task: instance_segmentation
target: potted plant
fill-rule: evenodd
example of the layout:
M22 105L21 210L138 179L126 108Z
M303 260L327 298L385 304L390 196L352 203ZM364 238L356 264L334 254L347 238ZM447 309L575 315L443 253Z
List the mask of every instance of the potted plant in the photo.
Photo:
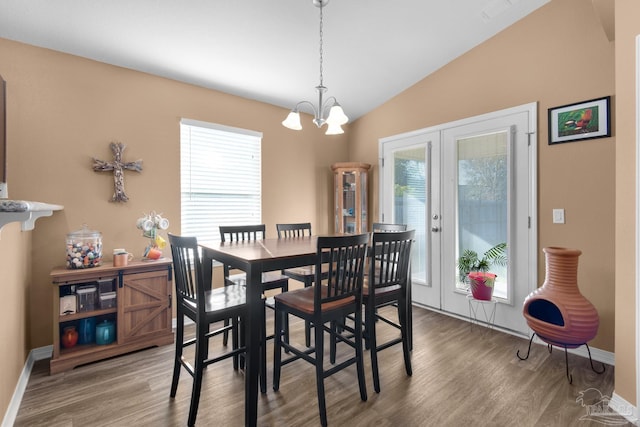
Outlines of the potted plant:
M506 243L502 242L488 249L480 259L476 251L465 249L458 260L458 267L460 280L464 283L468 283L471 289L474 298L482 300L491 300L493 292L493 286L496 275L488 272L492 265L500 265L502 266L507 264L506 247Z

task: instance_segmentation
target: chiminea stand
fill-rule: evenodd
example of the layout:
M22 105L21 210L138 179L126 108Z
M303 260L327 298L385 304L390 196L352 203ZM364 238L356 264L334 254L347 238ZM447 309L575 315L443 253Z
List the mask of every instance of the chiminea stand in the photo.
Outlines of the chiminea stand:
M554 345L559 347L563 347L565 352L565 359L566 375L570 385L572 383L572 376L569 372L568 361L568 348L567 344L560 343L556 343L552 344L548 342L547 343L548 350L550 354ZM604 373L606 368L604 363L602 363L602 370L600 371L596 370L593 361L590 351L590 349L587 343L583 343L586 347L588 352L590 364L592 369L595 373L600 374ZM527 360L529 356L531 348L532 342L536 335L535 331L529 341L527 354L523 358L519 353L519 349L517 352L517 357L521 360ZM576 346L572 345L571 348L576 348L580 346ZM543 339L543 341L547 341Z
M599 317L596 309L580 292L577 282L578 258L581 254L581 250L555 247L543 248L546 265L546 276L543 285L529 294L525 299L523 307L523 313L528 325L533 331L526 357L521 357L518 350L517 355L519 359L526 360L529 356L533 339L536 335L547 344L550 354L553 346L564 348L567 380L572 384L572 377L569 373L567 348L575 348L586 345L592 370L599 374L605 372L604 363L602 371L595 370L589 347L586 343L596 336L599 324Z

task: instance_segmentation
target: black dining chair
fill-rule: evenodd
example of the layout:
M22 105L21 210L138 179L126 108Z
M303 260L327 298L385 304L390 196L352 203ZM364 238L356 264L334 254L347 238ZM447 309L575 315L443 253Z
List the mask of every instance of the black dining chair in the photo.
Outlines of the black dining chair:
M280 223L276 225L278 238L292 238L312 236L311 223ZM303 283L304 287L309 287L313 285L315 278L315 265L311 265L294 268L286 269L281 272L286 276ZM308 320L305 324L305 343L308 348L310 345L310 330L312 326Z
M365 325L364 336L370 350L375 392L380 393L380 383L377 353L396 344L402 343L405 368L407 375L412 376L411 356L410 323L411 312L409 296L411 247L415 236L415 230L400 232L379 232L373 233L372 243L369 249L368 264L368 272L363 290L363 304L365 308ZM382 343L377 342L376 327L389 325L399 330L401 335ZM384 306L394 306L397 311L397 320L382 315Z
M203 371L206 366L233 357L233 368L237 370L239 357L245 353L245 347L239 340L247 311L245 287L238 285L231 285L211 290L204 284L202 267L196 237L185 237L169 234L175 280L176 298L177 306L175 352L170 397L175 398L182 366L193 377L193 381L188 419L188 425L193 426L196 420L203 376ZM208 346L209 339L231 330L233 346L231 350L209 358ZM195 323L195 338L186 339L184 330L185 316ZM184 356L184 348L195 344L195 356L193 364ZM209 325L232 318L231 324L211 331ZM261 376L264 378L265 354L263 345Z
M231 242L260 240L266 238L266 228L263 223L258 225L219 226L221 242ZM278 289L282 292L288 291L288 277L282 274L278 271L272 271L262 273L261 283L263 292ZM246 286L246 274L242 273L230 274L230 269L228 265L224 265L223 270L225 285L241 285ZM266 298L265 303L266 307L275 310L273 298ZM288 343L289 337L288 318L285 319L286 333L285 339ZM272 339L274 335L266 335L266 326L263 340ZM223 343L227 345L228 334L225 333ZM266 392L266 385L261 383L262 392ZM227 321L224 325L229 325Z
M315 286L285 292L275 296L276 312L285 315L291 314L314 324L314 344L312 348L299 349L283 340L283 316L276 315L276 333L274 349L274 369L273 388L276 392L279 388L282 366L301 358L315 366L319 412L322 426L327 425L324 379L333 374L355 363L361 400L366 402L367 396L364 372L362 337L362 328L355 328L353 336L346 337L339 333L334 323L342 320L347 315L353 315L357 324L362 325L362 291L366 252L369 239L369 234L327 237L317 237L317 258L315 270ZM348 345L354 350L354 356L325 370L324 365L324 332L329 333L332 338ZM327 265L327 276L324 282L321 276L323 263ZM283 361L282 357L283 348L293 354Z

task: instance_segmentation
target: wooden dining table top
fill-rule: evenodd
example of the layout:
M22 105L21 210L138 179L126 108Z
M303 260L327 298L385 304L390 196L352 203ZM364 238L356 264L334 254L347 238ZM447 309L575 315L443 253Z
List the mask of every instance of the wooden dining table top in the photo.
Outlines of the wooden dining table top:
M222 242L217 246L213 245L206 247L213 250L250 261L265 260L269 259L302 255L315 253L317 249L317 236L303 236L301 237L279 238L271 238L255 240L242 241Z
M318 236L300 236L302 237L272 238L257 240L225 242L210 245L204 244L200 245L206 258L210 258L232 267L246 271L248 267L254 268L258 267L263 272L298 267L315 264L317 253L317 242Z

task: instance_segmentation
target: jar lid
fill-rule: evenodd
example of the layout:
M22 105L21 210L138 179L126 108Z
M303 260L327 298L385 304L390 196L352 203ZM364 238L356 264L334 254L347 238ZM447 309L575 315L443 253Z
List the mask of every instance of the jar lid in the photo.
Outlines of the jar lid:
M101 232L94 230L89 230L87 224L83 224L83 228L79 230L68 233L69 238L70 237L85 238L92 238L99 237L101 236Z

